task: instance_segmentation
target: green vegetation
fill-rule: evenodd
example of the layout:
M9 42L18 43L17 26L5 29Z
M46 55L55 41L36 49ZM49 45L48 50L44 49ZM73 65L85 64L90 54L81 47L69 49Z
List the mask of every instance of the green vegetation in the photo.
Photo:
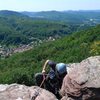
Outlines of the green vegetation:
M33 85L34 83L34 79L33 75L37 72L40 72L44 63L46 59L50 59L55 61L58 62L70 63L75 62L79 62L84 59L88 57L96 55L100 55L100 25L97 26L93 28L90 28L90 29L74 33L73 34L68 36L61 39L55 40L57 41L50 42L43 44L38 47L34 48L31 50L21 53L12 55L12 56L6 59L0 61L0 83L13 83L15 82L28 85Z
M61 21L66 22L70 24L86 24L88 21L88 26L89 24L89 23L93 25L93 24L100 23L100 11L99 10L95 11L97 10L91 11L93 10L89 11L60 11L62 12L56 11L50 11L36 12L22 12L22 13L31 17L35 17L44 18L51 20Z
M76 30L77 30L78 25L70 25L66 24L63 22L57 22L44 19L38 18L31 18L27 16L23 15L20 13L9 11L0 11L0 44L13 45L25 44L29 44L29 43L34 41L48 39L50 37L57 38L62 36L66 36L64 35L69 34L75 31Z
M56 38L61 37L74 32L77 31L89 28L90 26L94 26L100 23L100 12L98 11L75 11L59 12L55 11L45 12L41 12L31 13L30 17L26 16L30 14L29 12L25 13L27 12L20 13L12 11L8 11L4 10L6 11L0 11L0 44L3 45L14 45L24 44L28 44L35 41L40 40L42 41L46 39L47 41L49 37Z

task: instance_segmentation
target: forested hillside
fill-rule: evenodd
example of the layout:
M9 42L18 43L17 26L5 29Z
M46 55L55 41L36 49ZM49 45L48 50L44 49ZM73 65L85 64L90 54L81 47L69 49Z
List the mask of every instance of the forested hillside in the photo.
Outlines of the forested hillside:
M27 44L34 41L48 39L50 37L57 38L62 36L66 36L64 35L69 34L77 30L78 25L69 25L63 22L57 22L45 19L37 18L31 18L27 16L17 12L9 11L0 11L0 44L7 45L12 45Z
M73 32L89 28L89 27L94 26L100 23L100 11L69 11L59 12L55 11L43 12L18 12L3 10L5 11L0 11L0 44L3 45L14 45L24 44L28 44L35 41L39 40L43 41L44 40L48 40L49 37L56 38L58 38L64 36ZM29 17L30 16L32 17Z
M53 60L57 62L62 62L66 63L79 62L84 59L90 56L99 55L100 55L100 25L97 26L93 28L90 28L90 29L74 33L73 34L58 40L51 42L46 43L39 46L31 50L21 53L12 55L12 56L3 60L0 60L0 83L14 83L12 82L27 84L25 85L30 85L34 84L34 79L33 75L37 72L41 71L42 67L43 63L44 65L45 60L49 59Z

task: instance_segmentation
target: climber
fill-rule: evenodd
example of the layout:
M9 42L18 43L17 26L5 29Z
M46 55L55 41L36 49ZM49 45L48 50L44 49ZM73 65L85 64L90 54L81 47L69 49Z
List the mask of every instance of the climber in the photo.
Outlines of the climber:
M36 81L37 85L50 91L54 93L55 94L58 92L62 85L62 83L63 79L67 73L66 69L67 67L67 65L63 63L56 63L50 60L47 60L44 65L42 71L42 73L37 73L35 76ZM49 65L50 69L50 70L47 74L46 71L46 66Z

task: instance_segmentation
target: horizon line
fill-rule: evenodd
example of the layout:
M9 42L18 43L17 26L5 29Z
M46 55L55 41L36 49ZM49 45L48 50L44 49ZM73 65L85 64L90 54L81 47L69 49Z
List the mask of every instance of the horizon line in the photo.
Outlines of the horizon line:
M54 11L58 12L71 11L100 11L100 9L94 9L88 10L90 9L85 10L87 9L83 10L85 9L73 10L41 10L35 11L31 11L27 10L29 11L25 10L20 11L22 10L15 10L3 9L4 10L0 10L1 11L8 11L21 12L43 12Z

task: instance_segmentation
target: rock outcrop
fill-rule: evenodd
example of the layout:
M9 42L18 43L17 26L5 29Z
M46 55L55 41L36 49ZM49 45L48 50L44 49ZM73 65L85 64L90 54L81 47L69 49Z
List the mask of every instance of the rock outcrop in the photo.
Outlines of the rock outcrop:
M60 91L61 95L62 95L62 99L60 100L100 100L100 56L96 56L94 57L90 57L86 59L79 63L69 64L68 70L68 74L65 77L63 81L62 87ZM46 90L38 87L36 86L29 87L24 85L14 84L10 84L12 85L0 85L0 100L58 100L53 94Z
M24 85L14 84L10 84L12 85L0 85L0 100L57 100L55 96L51 93L50 92L45 90L45 89L40 88L36 86L28 87Z
M70 64L69 68L70 67L69 71L68 69L68 73L65 77L63 81L63 83L60 93L61 93L63 97L62 100L67 100L69 97L73 99L71 100L93 100L91 99L96 100L100 100L100 56L96 56L94 57L90 57L86 59L79 63Z

